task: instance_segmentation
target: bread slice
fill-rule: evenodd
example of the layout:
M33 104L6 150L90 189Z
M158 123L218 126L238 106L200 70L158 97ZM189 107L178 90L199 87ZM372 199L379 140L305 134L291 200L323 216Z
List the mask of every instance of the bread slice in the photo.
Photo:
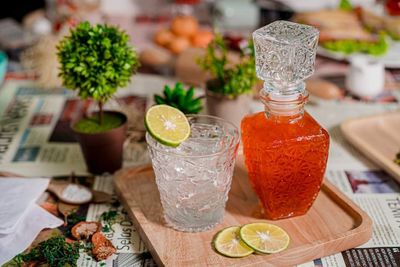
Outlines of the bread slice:
M398 16L381 15L371 10L364 8L359 8L359 11L358 11L362 24L369 30L376 33L383 31L387 32L393 39L400 40L400 17Z
M385 18L367 9L363 8L359 8L357 14L358 12L361 21L364 26L371 31L375 32L379 32L385 28Z
M335 9L331 10L326 10L309 12L301 13L295 16L296 21L317 27L320 31L320 42L342 40L355 40L371 42L377 42L377 37L366 30L364 28L356 13L352 11L348 11Z

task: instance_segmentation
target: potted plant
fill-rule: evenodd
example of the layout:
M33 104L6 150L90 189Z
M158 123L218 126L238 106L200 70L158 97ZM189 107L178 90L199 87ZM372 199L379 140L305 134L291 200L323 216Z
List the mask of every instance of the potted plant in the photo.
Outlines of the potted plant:
M81 146L88 169L91 173L98 174L106 172L112 173L122 166L122 148L125 136L127 118L124 114L114 111L104 111L103 106L116 92L118 88L126 86L129 82L131 77L136 71L139 65L136 52L129 44L129 36L117 27L99 24L94 26L87 22L82 22L75 28L71 29L70 34L62 39L57 46L57 54L60 65L60 76L65 87L76 91L82 100L91 99L97 102L99 111L93 114L84 115L77 121L72 123L71 126Z
M199 113L202 109L201 97L195 97L194 94L195 92L194 87L190 87L189 89L185 90L182 83L179 82L172 88L166 84L163 91L163 96L155 94L154 97L154 102L157 104L163 104L171 106L176 108L180 110L185 114L195 114Z
M210 72L213 78L206 82L206 93L207 107L209 114L220 117L232 122L239 127L242 118L249 113L249 108L251 97L252 89L257 82L255 67L254 52L253 42L248 42L247 46L241 50L238 62L233 62L229 61L228 48L221 35L216 34L214 40L208 45L205 56L199 59L198 63L203 70Z

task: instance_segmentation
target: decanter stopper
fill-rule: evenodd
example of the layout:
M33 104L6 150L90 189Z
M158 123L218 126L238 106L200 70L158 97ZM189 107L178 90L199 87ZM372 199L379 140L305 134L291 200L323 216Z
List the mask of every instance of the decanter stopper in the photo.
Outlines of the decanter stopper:
M314 71L314 66L319 35L319 31L315 28L311 26L285 21L275 21L253 32L253 37L255 50L256 68L257 76L266 82L264 89L283 95L287 95L304 92L304 85L303 80L312 75Z

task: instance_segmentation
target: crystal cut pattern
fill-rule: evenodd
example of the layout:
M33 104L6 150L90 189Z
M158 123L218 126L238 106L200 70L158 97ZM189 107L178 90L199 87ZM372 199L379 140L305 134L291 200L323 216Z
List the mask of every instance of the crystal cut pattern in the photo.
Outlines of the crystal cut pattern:
M167 147L157 142L147 134L146 137L158 188L164 212L165 221L171 227L179 231L192 232L204 231L212 228L223 219L228 193L230 189L237 151L240 137L238 129L225 121L208 116L194 116L188 119L191 125L191 136L177 148Z
M256 61L256 70L259 78L279 88L287 88L296 85L314 73L314 66L319 34L318 30L311 26L285 21L276 21L257 30L253 33Z

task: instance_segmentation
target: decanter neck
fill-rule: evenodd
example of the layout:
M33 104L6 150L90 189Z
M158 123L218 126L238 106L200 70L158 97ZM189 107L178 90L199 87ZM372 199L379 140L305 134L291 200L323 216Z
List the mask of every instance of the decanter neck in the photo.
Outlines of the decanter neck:
M304 81L289 88L279 88L269 83L265 82L264 87L260 92L260 97L265 106L265 113L268 119L274 120L278 122L287 123L293 123L302 118L304 113L304 106L308 99L308 93L305 89Z

